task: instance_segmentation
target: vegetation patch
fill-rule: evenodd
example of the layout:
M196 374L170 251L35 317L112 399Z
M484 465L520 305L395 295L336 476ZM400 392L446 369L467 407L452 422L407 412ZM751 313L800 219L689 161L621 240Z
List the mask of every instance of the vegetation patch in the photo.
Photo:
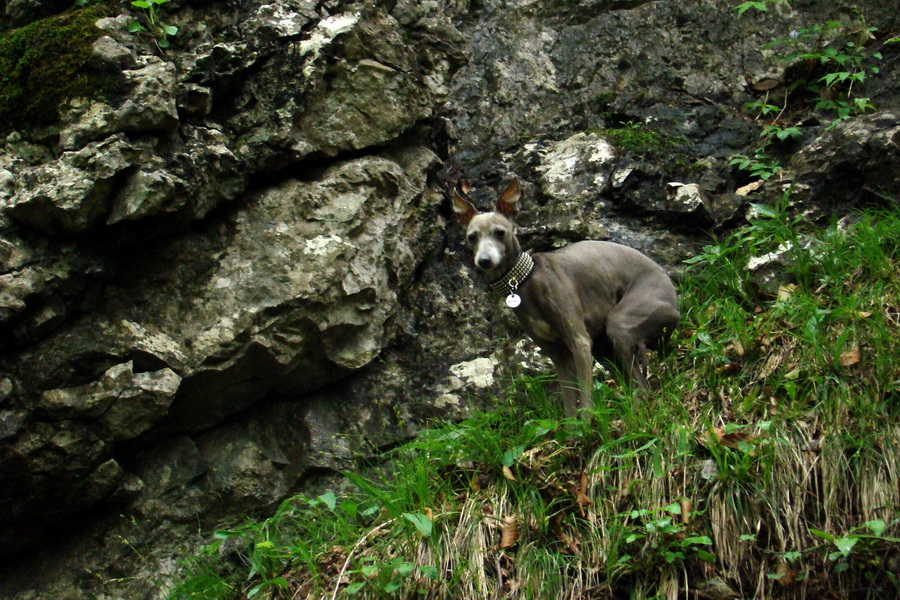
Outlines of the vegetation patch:
M900 211L864 214L817 232L788 214L787 201L777 207L757 206L751 225L705 247L691 262L681 287L683 316L675 353L656 366L661 386L651 394L636 393L612 379L596 384L593 422L564 418L557 398L547 396L543 380L526 378L516 382L494 410L459 423L439 424L387 455L390 476L345 473L355 492L290 497L270 519L217 533L215 541L186 562L186 572L171 598L631 598L897 598L900 590L900 396ZM764 262L777 269L778 286L763 285L749 266ZM228 548L242 548L239 561L222 559L219 547L228 539Z
M57 121L60 103L72 97L107 97L119 92L124 84L120 74L112 71L100 64L93 56L92 45L103 33L94 25L98 19L110 15L110 9L101 5L94 5L57 16L46 18L0 36L0 131L51 124Z
M670 135L646 126L629 121L616 128L602 128L591 131L608 140L614 146L636 154L645 154L668 148L674 148L685 144L685 139Z

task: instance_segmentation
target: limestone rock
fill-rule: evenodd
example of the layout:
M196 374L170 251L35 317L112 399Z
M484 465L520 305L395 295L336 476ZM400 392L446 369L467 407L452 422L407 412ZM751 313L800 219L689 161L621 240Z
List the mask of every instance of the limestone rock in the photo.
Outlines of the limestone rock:
M116 186L117 178L137 161L140 151L120 133L99 142L94 142L79 151L66 152L56 161L43 165L24 169L19 175L16 195L9 200L7 207L8 214L15 219L49 234L79 233L103 221L109 210L112 194Z
M118 132L137 133L174 130L178 122L176 106L176 75L174 66L171 62L155 61L142 67L122 71L129 93L120 104L113 106L101 100L79 100L70 105L68 113L63 118L66 123L59 136L59 145L64 150L77 150L89 142ZM107 36L97 40L110 40L100 47L111 46L124 57L128 51ZM122 57L109 60L127 60Z
M791 167L796 174L799 191L800 201L845 206L861 201L893 199L895 203L900 196L900 179L896 176L900 171L900 113L881 112L840 123L824 132L794 156L791 161Z
M107 437L112 441L132 439L145 431L166 414L182 379L170 369L147 373L134 373L132 361L112 367L105 372L99 381L81 387L51 390L43 392L39 405L52 419L96 419L108 433Z

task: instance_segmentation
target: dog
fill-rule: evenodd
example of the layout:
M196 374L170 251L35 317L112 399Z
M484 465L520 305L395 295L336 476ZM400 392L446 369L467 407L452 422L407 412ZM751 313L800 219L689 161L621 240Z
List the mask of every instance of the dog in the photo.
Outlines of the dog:
M514 222L521 193L518 179L514 179L498 196L494 212L479 213L459 185L452 191L452 203L457 220L466 230L466 242L472 251L474 263L482 278L496 295L504 296L525 331L554 363L561 383L564 408L567 415L574 416L582 409L590 407L593 358L615 363L627 379L647 390L647 350L664 346L680 320L675 287L666 272L649 257L629 247L606 241L581 241L551 252L530 254L521 250Z

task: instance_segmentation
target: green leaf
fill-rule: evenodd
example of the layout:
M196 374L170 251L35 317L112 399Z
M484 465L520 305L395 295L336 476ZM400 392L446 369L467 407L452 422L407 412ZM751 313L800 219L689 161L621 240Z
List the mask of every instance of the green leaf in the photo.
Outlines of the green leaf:
M433 580L437 580L439 576L439 569L434 566L420 565L418 568L423 575L428 578Z
M415 564L407 562L403 562L396 568L398 575L405 578L410 575L416 568Z
M759 204L750 204L751 208L756 212L758 216L772 219L777 218L778 215L777 210L767 205Z
M152 6L151 5L150 3L144 0L134 0L132 3L133 6L144 9L148 9Z
M356 582L351 584L347 586L346 590L345 590L348 595L355 595L366 585L366 581L361 582Z
M712 540L707 536L693 536L695 537L690 537L683 540L682 545L685 546L695 544L712 545Z
M716 559L715 555L705 550L701 549L697 549L697 556L702 560L709 563L715 563Z
M835 539L834 536L823 531L817 529L809 528L809 532L814 535L829 542L834 542Z
M843 556L846 557L848 556L860 538L854 536L852 537L844 537L835 539L835 544Z
M402 582L395 580L393 580L386 584L383 588L385 592L391 594L399 590L402 586Z
M178 33L178 29L176 26L168 25L167 25L162 27L163 32L167 35L172 36L176 35Z
M358 504L350 500L346 500L339 507L341 511L348 515L352 519L356 519L358 512Z
M659 479L664 477L665 473L663 469L661 455L661 451L658 444L654 449L654 451L651 457L651 466L655 477ZM678 512L674 514L680 514L680 505L678 505Z
M166 37L161 37L157 42L158 46L161 48L167 48L171 45Z
M333 492L329 491L319 496L318 499L325 504L330 510L334 510L336 506L336 496Z
M363 575L368 578L374 577L379 571L380 567L376 565L365 565L359 570Z
M505 466L510 467L515 464L516 460L522 455L525 449L525 446L521 445L512 448L504 452L501 458L501 463Z
M403 517L412 523L423 537L431 537L433 530L433 526L432 522L427 515L419 513L403 513Z
M880 519L874 519L876 520L871 520L864 523L864 526L868 528L874 535L878 536L882 536L887 526L884 520Z
M132 21L128 24L127 28L130 33L136 33L142 31L147 31L138 21Z
M663 508L663 510L672 514L681 515L682 511L680 503L673 503Z

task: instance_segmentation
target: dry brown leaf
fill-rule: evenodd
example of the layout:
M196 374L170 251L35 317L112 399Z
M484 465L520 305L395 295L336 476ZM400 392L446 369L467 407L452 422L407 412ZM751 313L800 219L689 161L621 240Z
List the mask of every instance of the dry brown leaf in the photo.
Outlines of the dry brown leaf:
M742 358L745 354L745 348L739 340L735 339L732 343L735 353Z
M500 528L501 532L500 548L502 549L511 547L516 544L519 538L519 523L517 515L508 515L502 519Z
M760 180L746 185L739 188L735 191L735 195L739 197L743 197L757 190L764 185L764 180Z
M781 80L770 78L764 78L754 83L752 88L758 91L768 91L773 89L781 84Z
M579 487L575 490L576 502L581 506L587 506L593 503L591 499L587 494L588 488L588 479L585 473L582 471L580 478Z
M719 442L726 447L733 449L738 449L739 444L743 442L747 443L756 438L752 435L741 431L735 431L730 433L726 433L724 428L713 428L713 432Z
M791 586L795 581L797 572L786 563L781 562L776 569L776 574L781 576L775 580L782 586L785 587Z
M849 367L858 364L861 360L861 351L859 346L855 346L854 348L848 351L843 353L840 357L840 362L841 366L845 367Z
M511 470L508 466L504 465L502 468L502 471L505 478L511 481L515 482L517 481Z
M423 507L422 511L427 517L430 521L434 522L434 514L432 509L427 507Z

